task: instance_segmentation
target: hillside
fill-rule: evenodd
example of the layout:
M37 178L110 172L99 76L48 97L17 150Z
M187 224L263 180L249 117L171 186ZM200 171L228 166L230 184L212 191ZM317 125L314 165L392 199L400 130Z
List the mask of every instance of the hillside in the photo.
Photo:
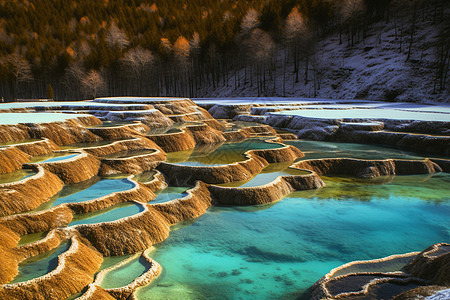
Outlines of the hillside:
M431 8L424 11L417 21L411 47L411 52L408 59L409 46L411 38L411 15L404 15L396 19L383 19L371 24L364 37L353 45L338 33L330 34L320 39L315 45L308 63L308 79L306 80L305 71L306 65L304 61L299 77L299 82L295 82L294 72L294 64L289 65L284 71L283 62L286 57L286 49L278 50L276 60L277 69L273 77L266 80L267 90L258 94L258 86L253 82L241 82L240 86L224 85L207 91L201 96L208 97L270 96L289 97L298 97L344 99L361 99L418 102L450 102L450 90L448 70L450 36L449 11L445 12L447 16L447 27L434 21L434 12ZM440 60L439 46L443 47L442 43L446 43L446 57L441 59L445 59L445 78L439 81ZM245 70L241 70L238 77L243 79ZM287 72L285 84L283 80L283 72ZM232 73L229 77L234 78L237 73ZM232 78L228 81L234 82Z
M13 1L0 1L0 95L7 101L23 98L52 98L56 100L87 99L102 96L181 96L185 97L220 96L297 96L339 98L360 98L408 101L447 101L449 92L448 78L450 59L450 12L448 0L339 0L335 1L319 0L244 1L228 0L177 1L161 0L106 1L17 0Z

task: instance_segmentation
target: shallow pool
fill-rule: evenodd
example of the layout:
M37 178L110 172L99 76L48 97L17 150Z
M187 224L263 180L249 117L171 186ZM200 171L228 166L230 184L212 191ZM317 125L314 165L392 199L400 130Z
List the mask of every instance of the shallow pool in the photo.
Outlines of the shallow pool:
M36 174L37 172L30 169L19 169L21 170L16 170L9 173L4 174L0 174L0 184L9 183L19 181L26 178Z
M176 199L182 198L187 196L188 194L185 192L190 188L186 187L168 187L158 193L155 199L149 202L151 204L167 202Z
M101 282L100 281L100 286L107 289L112 288L118 288L129 284L148 270L151 266L145 258L139 255L132 259L128 262L123 265L106 273Z
M64 203L69 203L82 202L102 197L112 193L132 189L135 184L127 179L103 179L96 176L86 181L75 184L65 185L59 193L49 201L41 205L36 211L46 209Z
M249 139L242 142L218 144L216 148L214 145L200 146L195 148L192 152L184 151L180 152L168 153L167 158L167 162L172 163L176 163L181 165L198 166L214 166L228 164L245 160L244 153L250 150L271 149L275 149L283 147L283 145L276 143L271 143L265 142L264 139Z
M30 163L41 163L46 162L44 163L51 162L55 162L64 160L72 158L78 155L81 155L81 153L65 152L56 152L46 155L39 156L35 156L31 158Z
M82 117L88 117L91 115L85 114L80 114L58 113L2 113L2 116L0 120L0 125L12 125L20 123L46 123L62 121L75 118Z
M350 261L372 259L405 252L420 251L432 244L450 240L450 209L448 188L450 181L450 174L438 174L430 178L426 176L400 176L379 181L360 181L349 178L325 178L328 187L313 191L294 192L276 204L254 207L210 208L206 214L191 222L180 225L172 232L167 240L157 245L151 256L163 266L166 271L150 286L138 291L138 299L193 299L206 298L229 299L296 299L310 286L333 268Z
M450 122L450 113L428 112L412 111L392 109L384 108L380 109L374 108L363 109L359 108L353 109L308 109L285 111L273 113L275 115L290 115L308 118L333 119L381 119L404 120L434 121L443 122Z
M383 146L351 143L325 142L319 141L297 140L295 141L286 141L286 144L293 145L302 151L306 155L302 159L339 158L346 158L369 159L373 160L382 159L422 159L426 158L412 152L404 151L395 148Z
M79 215L74 216L72 222L68 225L70 226L84 224L92 224L104 222L109 222L119 220L119 219L134 215L144 211L143 206L137 204L131 203L121 203L109 208L96 212Z
M19 264L19 273L14 279L11 283L23 282L28 280L42 276L50 272L56 268L58 264L58 256L67 251L70 246L70 242L63 242L59 247L55 249L33 257L27 259Z

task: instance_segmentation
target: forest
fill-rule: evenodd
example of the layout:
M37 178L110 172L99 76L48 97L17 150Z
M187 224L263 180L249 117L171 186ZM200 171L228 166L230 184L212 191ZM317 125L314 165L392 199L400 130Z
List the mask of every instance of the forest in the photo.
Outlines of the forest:
M449 3L445 0L256 0L204 0L192 1L170 0L0 0L0 95L6 101L35 98L51 98L57 100L75 100L90 99L100 96L174 96L193 97L206 96L219 85L234 89L241 85L256 87L257 96L283 95L288 80L300 85L311 82L319 89L321 71L313 66L317 42L331 35L339 35L339 43L351 46L362 42L374 22L388 22L401 23L402 34L407 37L400 42L405 51L405 60L408 61L417 43L417 21L426 14L437 29L437 37L431 46L435 52L435 59L432 64L434 90L447 90L450 59L450 26Z

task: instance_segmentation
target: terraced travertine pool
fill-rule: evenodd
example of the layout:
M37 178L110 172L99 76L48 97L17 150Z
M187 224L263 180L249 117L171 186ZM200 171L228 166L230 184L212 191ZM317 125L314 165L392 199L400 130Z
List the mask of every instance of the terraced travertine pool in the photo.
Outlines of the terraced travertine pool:
M101 178L97 176L86 181L76 184L67 185L54 197L49 201L44 203L34 211L44 210L63 203L67 203L82 202L102 197L113 193L131 189L136 185L134 183L125 178Z
M4 174L0 174L0 184L8 183L12 182L19 181L26 178L36 174L37 172L30 169L21 169L8 173Z
M450 174L439 173L432 176L426 175L385 177L372 180L363 180L345 177L322 177L328 186L318 190L295 192L276 203L253 207L211 207L202 217L173 227L168 239L154 246L150 256L163 266L163 273L151 285L138 289L137 299L296 299L316 281L333 268L350 261L378 258L394 254L421 250L434 243L450 240L450 197L448 193ZM306 152L304 159L331 157L351 157L369 159L404 158L409 159L422 159L418 155L391 148L367 145L305 141L287 142ZM264 149L281 146L253 139L239 143L227 143L217 147L199 148L189 151L168 154L168 162L192 165L209 165L230 163L244 159L242 153L252 149ZM131 187L122 179L98 179L69 188L55 200L60 202L84 201ZM128 202L91 214L77 216L69 226L112 221L141 212L144 207ZM138 258L107 274L101 286L106 288L126 285L145 271L147 265ZM305 172L288 168L289 164L271 164L250 181L230 184L236 186L256 186L268 183L281 175L297 175ZM186 196L187 187L168 187L160 192L151 203L161 203ZM50 270L48 261L43 258L35 257L42 264L26 261L20 269L32 274L29 278L41 276ZM116 264L130 256L105 258L102 269ZM136 176L137 181L146 182L154 178L154 171ZM42 235L25 238L22 243L37 240ZM18 277L14 280L22 281L27 279Z
M19 266L19 273L14 279L11 283L21 282L33 279L44 275L50 272L56 268L58 264L58 256L68 250L70 246L70 242L63 242L60 246L55 249L33 257L29 258L21 263Z
M269 149L275 149L283 147L282 144L266 142L269 138L255 138L251 139L248 139L244 141L235 143L226 143L219 145L209 145L197 147L192 151L185 151L168 153L167 158L167 162L190 166L217 166L245 160L244 153L250 150Z
M157 245L150 255L164 267L165 271L153 284L138 291L138 299L200 299L204 298L229 299L294 299L330 270L349 261L379 258L393 254L418 251L434 243L450 239L450 207L448 190L450 175L442 173L430 178L426 176L397 176L384 183L356 180L349 178L325 178L328 187L313 191L293 192L278 203L256 207L210 208L206 214L193 221L178 226L171 233L168 239Z

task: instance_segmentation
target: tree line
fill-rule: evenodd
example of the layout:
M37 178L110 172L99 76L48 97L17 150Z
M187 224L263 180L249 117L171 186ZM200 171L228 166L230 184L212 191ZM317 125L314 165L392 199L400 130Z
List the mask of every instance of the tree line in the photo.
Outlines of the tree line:
M350 46L361 42L374 21L397 19L407 14L409 22L401 25L410 33L403 46L409 48L407 61L416 41L415 33L417 20L425 10L434 10L434 20L440 29L439 38L436 43L435 90L446 89L450 55L448 2L444 0L265 0L206 0L192 1L170 0L104 0L100 1L80 0L16 0L0 2L0 95L9 101L20 98L42 98L50 95L57 100L74 100L105 96L179 96L194 97L208 94L208 90L221 86L236 88L243 84L257 87L258 96L269 95L276 90L286 90L287 77L293 78L296 85L313 81L315 87L320 88L320 68L315 68L314 49L316 42L330 34L339 34L341 43L346 43ZM279 55L283 58L280 66Z

